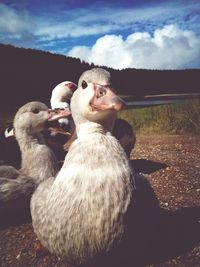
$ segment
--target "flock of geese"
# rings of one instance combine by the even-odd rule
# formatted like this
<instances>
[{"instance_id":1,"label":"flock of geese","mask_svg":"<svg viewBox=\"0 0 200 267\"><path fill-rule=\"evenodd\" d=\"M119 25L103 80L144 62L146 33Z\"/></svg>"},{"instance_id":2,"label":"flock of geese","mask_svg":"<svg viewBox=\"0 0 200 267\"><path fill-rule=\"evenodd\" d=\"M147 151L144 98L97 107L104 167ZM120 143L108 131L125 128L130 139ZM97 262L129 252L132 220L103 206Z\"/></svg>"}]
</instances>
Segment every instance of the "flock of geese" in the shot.
<instances>
[{"instance_id":1,"label":"flock of geese","mask_svg":"<svg viewBox=\"0 0 200 267\"><path fill-rule=\"evenodd\" d=\"M173 256L178 255L198 243L200 239L200 207L184 208L175 212L168 211L160 208L158 200L148 180L142 175L136 172L129 159L131 151L135 143L135 133L126 122L117 118L117 111L121 110L125 105L124 101L113 92L111 85L111 77L109 72L101 68L96 68L83 72L77 85L67 81L56 86L52 93L51 102L51 109L41 102L30 102L21 107L16 114L14 120L14 133L21 153L21 166L19 170L11 166L0 166L0 225L4 226L14 221L18 223L31 220L35 232L42 245L52 253L64 259L65 262L77 266L134 266L139 267L149 263L159 262ZM56 153L56 139L63 138L62 144L65 148L65 159L60 169ZM55 130L55 121L59 122Z\"/></svg>"}]
</instances>

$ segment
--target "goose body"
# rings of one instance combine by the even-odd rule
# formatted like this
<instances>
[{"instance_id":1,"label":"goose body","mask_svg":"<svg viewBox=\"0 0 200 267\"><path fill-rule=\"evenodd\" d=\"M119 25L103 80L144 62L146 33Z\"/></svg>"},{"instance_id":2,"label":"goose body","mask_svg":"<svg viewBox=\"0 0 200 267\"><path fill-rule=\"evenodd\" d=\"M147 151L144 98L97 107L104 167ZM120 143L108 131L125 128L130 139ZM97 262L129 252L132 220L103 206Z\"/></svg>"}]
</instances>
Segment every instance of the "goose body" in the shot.
<instances>
[{"instance_id":1,"label":"goose body","mask_svg":"<svg viewBox=\"0 0 200 267\"><path fill-rule=\"evenodd\" d=\"M131 154L131 152L134 148L136 141L136 135L134 130L130 124L125 120L120 118L117 118L115 121L113 128L112 133L119 141L124 150L129 158L130 158Z\"/></svg>"},{"instance_id":2,"label":"goose body","mask_svg":"<svg viewBox=\"0 0 200 267\"><path fill-rule=\"evenodd\" d=\"M9 179L15 179L20 175L20 171L13 167L14 166L6 165L1 165L0 168L0 177L5 177Z\"/></svg>"},{"instance_id":3,"label":"goose body","mask_svg":"<svg viewBox=\"0 0 200 267\"><path fill-rule=\"evenodd\" d=\"M58 255L64 257L66 261L78 265L89 262L103 253L107 254L122 240L126 232L126 214L132 202L134 187L133 175L129 163L127 156L117 140L110 133L114 121L116 116L116 111L122 108L122 101L115 95L105 83L105 79L97 82L100 84L87 83L83 81L81 86L75 91L71 100L71 107L73 118L76 124L77 138L70 147L62 168L54 181L41 183L33 195L31 201L31 210L34 230L42 244L53 253ZM107 77L108 73L105 71L101 78ZM98 72L91 74L97 76Z\"/></svg>"}]
</instances>

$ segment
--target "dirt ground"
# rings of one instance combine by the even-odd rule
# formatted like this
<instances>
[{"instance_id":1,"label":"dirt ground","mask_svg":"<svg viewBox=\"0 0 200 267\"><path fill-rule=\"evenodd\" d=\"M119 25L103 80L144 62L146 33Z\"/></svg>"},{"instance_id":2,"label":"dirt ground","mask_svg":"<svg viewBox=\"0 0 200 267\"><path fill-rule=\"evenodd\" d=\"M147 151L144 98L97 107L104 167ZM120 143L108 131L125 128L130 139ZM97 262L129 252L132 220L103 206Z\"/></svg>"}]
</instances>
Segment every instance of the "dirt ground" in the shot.
<instances>
[{"instance_id":1,"label":"dirt ground","mask_svg":"<svg viewBox=\"0 0 200 267\"><path fill-rule=\"evenodd\" d=\"M174 210L184 207L189 207L200 206L200 137L190 136L175 136L154 135L150 136L138 136L136 146L132 154L132 158L143 160L144 163L150 161L165 163L167 167L151 171L151 174L144 174L149 180L160 202L161 206L167 209ZM31 224L26 224L18 226L0 229L0 267L19 267L24 266L41 267L45 266L50 267L65 267L63 261L47 252L36 254L35 249L37 239L33 231ZM156 265L151 265L151 267L200 267L200 244L184 254L177 257Z\"/></svg>"},{"instance_id":2,"label":"dirt ground","mask_svg":"<svg viewBox=\"0 0 200 267\"><path fill-rule=\"evenodd\" d=\"M138 136L136 147L132 153L132 157L137 158L141 158L158 162L166 163L169 167L154 172L147 176L159 200L162 207L173 210L184 207L200 206L200 137L188 136L165 136ZM181 267L196 267L200 266L200 245L185 254L161 264L153 265L157 267L172 267L176 266Z\"/></svg>"}]
</instances>

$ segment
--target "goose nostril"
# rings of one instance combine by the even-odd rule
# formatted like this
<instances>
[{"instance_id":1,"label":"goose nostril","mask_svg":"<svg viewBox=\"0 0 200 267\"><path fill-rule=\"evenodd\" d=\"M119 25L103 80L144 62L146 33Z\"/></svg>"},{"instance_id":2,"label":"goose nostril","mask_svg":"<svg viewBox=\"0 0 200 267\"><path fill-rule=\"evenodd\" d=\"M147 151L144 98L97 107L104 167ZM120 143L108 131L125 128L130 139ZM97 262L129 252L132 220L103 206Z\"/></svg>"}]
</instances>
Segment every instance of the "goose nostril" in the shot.
<instances>
[{"instance_id":1,"label":"goose nostril","mask_svg":"<svg viewBox=\"0 0 200 267\"><path fill-rule=\"evenodd\" d=\"M97 98L99 98L105 95L106 94L106 90L103 88L102 88L98 90L97 93Z\"/></svg>"}]
</instances>

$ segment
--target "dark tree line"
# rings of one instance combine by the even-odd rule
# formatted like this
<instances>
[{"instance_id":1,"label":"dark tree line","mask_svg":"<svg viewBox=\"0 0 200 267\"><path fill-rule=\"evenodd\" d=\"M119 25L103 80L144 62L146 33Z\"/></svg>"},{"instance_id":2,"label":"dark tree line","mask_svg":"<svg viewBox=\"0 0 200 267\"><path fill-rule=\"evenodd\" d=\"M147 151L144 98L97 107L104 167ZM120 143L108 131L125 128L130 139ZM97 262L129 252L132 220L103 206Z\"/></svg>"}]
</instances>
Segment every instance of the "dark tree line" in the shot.
<instances>
[{"instance_id":1,"label":"dark tree line","mask_svg":"<svg viewBox=\"0 0 200 267\"><path fill-rule=\"evenodd\" d=\"M29 101L38 100L44 102L49 105L49 101L52 89L59 83L65 80L69 80L77 83L82 72L95 66L91 65L78 59L31 49L18 48L8 45L0 44L0 109L15 109ZM113 84L114 87L119 94L129 94L137 96L173 93L194 93L200 92L200 69L186 70L151 70L135 69L115 70L110 68L106 68L111 72Z\"/></svg>"}]
</instances>

